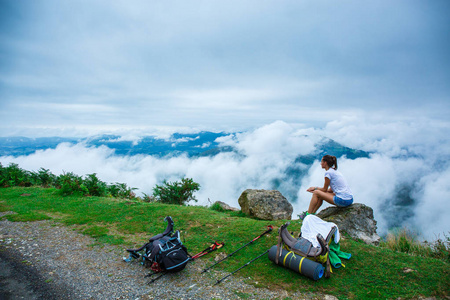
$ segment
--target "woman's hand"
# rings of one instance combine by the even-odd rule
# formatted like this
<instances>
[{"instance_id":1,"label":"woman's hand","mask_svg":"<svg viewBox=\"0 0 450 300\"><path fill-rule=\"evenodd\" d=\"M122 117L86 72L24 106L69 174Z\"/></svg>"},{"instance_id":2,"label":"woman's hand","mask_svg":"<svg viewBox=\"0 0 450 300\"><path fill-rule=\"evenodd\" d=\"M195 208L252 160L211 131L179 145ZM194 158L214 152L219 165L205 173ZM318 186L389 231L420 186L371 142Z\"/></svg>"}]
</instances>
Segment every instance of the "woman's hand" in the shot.
<instances>
[{"instance_id":1,"label":"woman's hand","mask_svg":"<svg viewBox=\"0 0 450 300\"><path fill-rule=\"evenodd\" d=\"M313 191L317 188L315 187L309 187L307 190L307 191L313 193L311 192L315 192Z\"/></svg>"}]
</instances>

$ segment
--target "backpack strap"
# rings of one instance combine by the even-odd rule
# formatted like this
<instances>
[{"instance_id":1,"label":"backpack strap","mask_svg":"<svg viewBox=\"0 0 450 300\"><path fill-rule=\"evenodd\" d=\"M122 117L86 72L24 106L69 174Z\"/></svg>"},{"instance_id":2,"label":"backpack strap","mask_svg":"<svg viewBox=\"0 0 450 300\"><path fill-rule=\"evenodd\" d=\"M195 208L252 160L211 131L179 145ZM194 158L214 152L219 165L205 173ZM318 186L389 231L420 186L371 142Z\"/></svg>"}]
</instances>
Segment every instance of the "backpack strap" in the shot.
<instances>
[{"instance_id":1,"label":"backpack strap","mask_svg":"<svg viewBox=\"0 0 450 300\"><path fill-rule=\"evenodd\" d=\"M128 252L133 253L141 251L149 244L147 243L144 244L144 245L137 249L127 249Z\"/></svg>"},{"instance_id":2,"label":"backpack strap","mask_svg":"<svg viewBox=\"0 0 450 300\"><path fill-rule=\"evenodd\" d=\"M141 257L141 254L137 253L145 249L151 248L153 244L153 246L155 246L154 242L159 240L173 233L174 223L170 215L165 217L164 221L168 222L167 226L164 232L156 235L150 238L148 243L145 243L144 245L137 249L127 249L126 251L130 253L128 258L123 258L124 262L129 262L133 259L137 259ZM144 253L144 258L146 257L147 253ZM155 253L152 257L154 258Z\"/></svg>"},{"instance_id":3,"label":"backpack strap","mask_svg":"<svg viewBox=\"0 0 450 300\"><path fill-rule=\"evenodd\" d=\"M146 248L148 244L149 243L144 244L144 245L137 249L128 249L125 251L129 252L129 258L123 257L123 259L125 262L130 262L134 259L137 259L141 257L141 254L139 252Z\"/></svg>"},{"instance_id":4,"label":"backpack strap","mask_svg":"<svg viewBox=\"0 0 450 300\"><path fill-rule=\"evenodd\" d=\"M319 243L323 249L321 256L322 255L327 254L326 267L325 274L325 278L329 278L331 273L331 269L330 254L329 256L330 250L330 246L331 239L337 231L337 227L333 226L326 238L325 240L320 233L317 236Z\"/></svg>"},{"instance_id":5,"label":"backpack strap","mask_svg":"<svg viewBox=\"0 0 450 300\"><path fill-rule=\"evenodd\" d=\"M152 242L156 240L160 239L165 236L172 234L173 232L174 223L171 217L172 216L168 216L163 220L168 222L168 224L164 232L156 235L150 238L149 241L150 242Z\"/></svg>"},{"instance_id":6,"label":"backpack strap","mask_svg":"<svg viewBox=\"0 0 450 300\"><path fill-rule=\"evenodd\" d=\"M279 232L278 238L277 249L275 259L275 263L278 264L279 257L281 256L282 248L283 241L281 233L281 232L291 223L287 222L280 227Z\"/></svg>"},{"instance_id":7,"label":"backpack strap","mask_svg":"<svg viewBox=\"0 0 450 300\"><path fill-rule=\"evenodd\" d=\"M330 231L325 240L328 245L330 244L331 239L336 233L338 229L337 226L333 226Z\"/></svg>"}]
</instances>

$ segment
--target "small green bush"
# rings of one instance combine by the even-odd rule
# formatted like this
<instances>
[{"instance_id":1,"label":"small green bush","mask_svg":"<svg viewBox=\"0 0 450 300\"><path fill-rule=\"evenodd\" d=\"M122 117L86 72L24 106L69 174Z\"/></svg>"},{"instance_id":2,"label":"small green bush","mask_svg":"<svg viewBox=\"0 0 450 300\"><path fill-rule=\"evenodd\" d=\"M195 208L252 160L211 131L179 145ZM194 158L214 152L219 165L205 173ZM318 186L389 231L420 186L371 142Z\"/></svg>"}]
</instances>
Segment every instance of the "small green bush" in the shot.
<instances>
[{"instance_id":1,"label":"small green bush","mask_svg":"<svg viewBox=\"0 0 450 300\"><path fill-rule=\"evenodd\" d=\"M154 197L151 195L149 195L145 193L143 193L143 196L142 201L149 203L155 202L156 201L155 197Z\"/></svg>"},{"instance_id":2,"label":"small green bush","mask_svg":"<svg viewBox=\"0 0 450 300\"><path fill-rule=\"evenodd\" d=\"M133 199L137 196L136 195L133 191L137 189L128 187L125 183L117 183L109 185L108 184L107 189L109 194L113 197L120 198Z\"/></svg>"},{"instance_id":3,"label":"small green bush","mask_svg":"<svg viewBox=\"0 0 450 300\"><path fill-rule=\"evenodd\" d=\"M180 182L176 181L172 183L165 180L163 181L163 185L157 185L153 190L153 195L157 201L168 204L172 204L185 205L188 201L193 201L197 202L194 196L194 192L199 190L200 186L198 183L194 182L192 178L183 178Z\"/></svg>"},{"instance_id":4,"label":"small green bush","mask_svg":"<svg viewBox=\"0 0 450 300\"><path fill-rule=\"evenodd\" d=\"M61 195L65 196L74 195L87 195L89 192L85 185L84 186L82 177L75 174L71 172L67 173L64 172L64 173L59 176L58 177L56 181L57 186L60 190Z\"/></svg>"},{"instance_id":5,"label":"small green bush","mask_svg":"<svg viewBox=\"0 0 450 300\"><path fill-rule=\"evenodd\" d=\"M27 187L32 186L32 177L30 172L22 169L17 165L19 164L12 163L7 167L3 167L0 162L0 187L22 186Z\"/></svg>"},{"instance_id":6,"label":"small green bush","mask_svg":"<svg viewBox=\"0 0 450 300\"><path fill-rule=\"evenodd\" d=\"M51 173L49 169L40 168L37 172L31 172L32 181L33 185L45 187L45 188L53 186L56 184L57 176Z\"/></svg>"},{"instance_id":7,"label":"small green bush","mask_svg":"<svg viewBox=\"0 0 450 300\"><path fill-rule=\"evenodd\" d=\"M92 174L88 174L83 181L84 186L86 187L90 196L107 196L108 192L107 184L99 180L95 172Z\"/></svg>"},{"instance_id":8,"label":"small green bush","mask_svg":"<svg viewBox=\"0 0 450 300\"><path fill-rule=\"evenodd\" d=\"M210 206L210 209L218 212L225 212L225 209L217 202L216 202Z\"/></svg>"}]
</instances>

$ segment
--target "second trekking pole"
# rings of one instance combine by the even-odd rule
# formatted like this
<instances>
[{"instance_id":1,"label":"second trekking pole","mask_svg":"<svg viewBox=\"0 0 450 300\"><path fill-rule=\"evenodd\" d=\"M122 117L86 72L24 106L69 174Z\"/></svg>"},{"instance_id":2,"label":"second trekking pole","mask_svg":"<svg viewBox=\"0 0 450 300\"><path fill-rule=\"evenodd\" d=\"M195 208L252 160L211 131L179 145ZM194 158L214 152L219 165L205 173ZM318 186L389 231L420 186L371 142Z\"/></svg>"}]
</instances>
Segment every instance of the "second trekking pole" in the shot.
<instances>
[{"instance_id":1,"label":"second trekking pole","mask_svg":"<svg viewBox=\"0 0 450 300\"><path fill-rule=\"evenodd\" d=\"M234 271L227 275L221 279L216 281L217 282L213 285L216 285L220 283L227 278L240 270L261 257L267 253L268 253L270 249L268 250L267 250L263 253L258 256L245 264Z\"/></svg>"},{"instance_id":2,"label":"second trekking pole","mask_svg":"<svg viewBox=\"0 0 450 300\"><path fill-rule=\"evenodd\" d=\"M220 263L233 255L240 250L252 243L260 238L264 235L271 232L273 229L272 225L267 226L268 229L260 235L254 238L253 240L246 244L241 247L225 257L209 267L204 269L202 272L203 273L207 271L216 265Z\"/></svg>"}]
</instances>

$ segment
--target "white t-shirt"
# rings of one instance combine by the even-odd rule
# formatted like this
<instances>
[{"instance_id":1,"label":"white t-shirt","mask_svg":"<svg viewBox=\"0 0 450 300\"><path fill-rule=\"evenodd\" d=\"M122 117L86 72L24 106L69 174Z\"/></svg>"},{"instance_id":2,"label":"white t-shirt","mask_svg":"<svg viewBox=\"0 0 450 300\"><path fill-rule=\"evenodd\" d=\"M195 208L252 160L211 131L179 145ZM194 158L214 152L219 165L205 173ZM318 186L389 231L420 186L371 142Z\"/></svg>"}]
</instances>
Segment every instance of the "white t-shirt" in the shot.
<instances>
[{"instance_id":1,"label":"white t-shirt","mask_svg":"<svg viewBox=\"0 0 450 300\"><path fill-rule=\"evenodd\" d=\"M349 200L353 198L353 194L345 179L342 174L338 171L332 168L331 168L325 172L325 177L330 179L330 186L336 196L344 200Z\"/></svg>"},{"instance_id":2,"label":"white t-shirt","mask_svg":"<svg viewBox=\"0 0 450 300\"><path fill-rule=\"evenodd\" d=\"M335 223L324 221L318 217L314 215L307 215L304 219L302 223L301 230L301 236L308 240L312 243L314 247L321 247L317 239L317 234L320 233L324 239L326 239L331 230L333 226L339 227ZM334 242L337 244L340 238L339 230L337 230L334 236Z\"/></svg>"}]
</instances>

